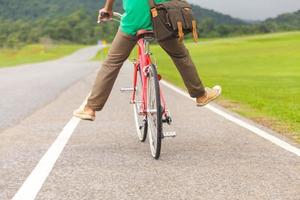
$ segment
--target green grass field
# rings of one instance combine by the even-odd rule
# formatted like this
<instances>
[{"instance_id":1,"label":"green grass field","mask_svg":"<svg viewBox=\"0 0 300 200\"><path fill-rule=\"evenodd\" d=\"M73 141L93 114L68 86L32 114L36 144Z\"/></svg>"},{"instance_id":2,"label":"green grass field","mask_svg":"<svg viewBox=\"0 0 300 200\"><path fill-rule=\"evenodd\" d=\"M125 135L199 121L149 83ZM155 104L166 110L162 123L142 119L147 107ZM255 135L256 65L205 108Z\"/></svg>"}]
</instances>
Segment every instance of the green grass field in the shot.
<instances>
[{"instance_id":1,"label":"green grass field","mask_svg":"<svg viewBox=\"0 0 300 200\"><path fill-rule=\"evenodd\" d=\"M56 59L72 53L73 52L85 46L81 45L75 45L71 44L69 45L65 44L53 45L49 45L35 44L33 45L28 45L20 49L0 49L0 68L2 67L13 66L21 64L40 62L48 60Z\"/></svg>"},{"instance_id":2,"label":"green grass field","mask_svg":"<svg viewBox=\"0 0 300 200\"><path fill-rule=\"evenodd\" d=\"M235 38L221 39L217 39L200 42L199 44L188 43L187 45L193 58L202 79L206 86L212 86L219 83L223 88L223 95L219 102L222 105L230 109L276 130L291 137L300 142L300 32L292 32L290 33L285 33ZM158 63L159 71L165 79L183 88L183 83L177 71L167 55L156 45L152 49Z\"/></svg>"}]
</instances>

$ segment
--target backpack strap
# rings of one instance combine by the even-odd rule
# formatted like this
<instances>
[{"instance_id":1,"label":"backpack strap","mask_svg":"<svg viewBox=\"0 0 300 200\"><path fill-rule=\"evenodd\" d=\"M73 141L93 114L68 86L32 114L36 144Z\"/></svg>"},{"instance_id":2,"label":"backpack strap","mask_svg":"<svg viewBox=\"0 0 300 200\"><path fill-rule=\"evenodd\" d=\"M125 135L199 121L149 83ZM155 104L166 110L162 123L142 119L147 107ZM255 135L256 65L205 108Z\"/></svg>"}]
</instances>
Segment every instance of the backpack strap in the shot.
<instances>
[{"instance_id":1,"label":"backpack strap","mask_svg":"<svg viewBox=\"0 0 300 200\"><path fill-rule=\"evenodd\" d=\"M158 16L158 11L157 13L156 5L154 1L155 0L149 0L149 4L151 9L152 17L154 18Z\"/></svg>"},{"instance_id":2,"label":"backpack strap","mask_svg":"<svg viewBox=\"0 0 300 200\"><path fill-rule=\"evenodd\" d=\"M184 38L183 25L184 24L180 21L177 22L178 30L179 41L182 42Z\"/></svg>"},{"instance_id":3,"label":"backpack strap","mask_svg":"<svg viewBox=\"0 0 300 200\"><path fill-rule=\"evenodd\" d=\"M198 41L199 36L198 35L197 28L197 24L196 20L193 20L192 23L192 29L194 30L192 30L194 41L195 42L197 43Z\"/></svg>"}]
</instances>

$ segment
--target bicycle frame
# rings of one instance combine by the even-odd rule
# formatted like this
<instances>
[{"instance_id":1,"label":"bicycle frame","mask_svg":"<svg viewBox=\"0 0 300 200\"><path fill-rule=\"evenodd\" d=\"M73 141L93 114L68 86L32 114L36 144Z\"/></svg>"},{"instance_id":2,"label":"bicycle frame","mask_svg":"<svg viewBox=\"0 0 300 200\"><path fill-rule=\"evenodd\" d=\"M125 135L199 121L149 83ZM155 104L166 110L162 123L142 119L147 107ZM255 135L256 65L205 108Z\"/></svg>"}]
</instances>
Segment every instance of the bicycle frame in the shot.
<instances>
[{"instance_id":1,"label":"bicycle frame","mask_svg":"<svg viewBox=\"0 0 300 200\"><path fill-rule=\"evenodd\" d=\"M149 41L146 41L148 40L142 38L138 40L137 44L138 50L137 60L134 64L134 68L133 85L134 90L132 94L132 98L131 102L134 103L136 102L135 96L136 92L137 81L139 70L138 72L139 68L141 70L142 84L142 99L140 113L142 115L147 115L148 111L147 104L147 90L148 86L147 83L148 70L149 66L153 64L151 60L151 54L149 46L150 46ZM160 88L161 102L162 106L163 116L168 116L166 102L163 94L161 89Z\"/></svg>"}]
</instances>

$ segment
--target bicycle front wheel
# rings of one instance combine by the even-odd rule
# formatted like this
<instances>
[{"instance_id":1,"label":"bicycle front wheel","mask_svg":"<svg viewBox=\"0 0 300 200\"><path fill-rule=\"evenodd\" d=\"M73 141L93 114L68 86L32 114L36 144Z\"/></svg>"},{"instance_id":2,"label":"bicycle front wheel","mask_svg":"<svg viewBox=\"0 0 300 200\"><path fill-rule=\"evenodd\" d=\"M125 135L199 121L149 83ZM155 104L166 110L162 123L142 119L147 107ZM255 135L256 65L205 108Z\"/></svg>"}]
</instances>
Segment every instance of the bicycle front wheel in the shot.
<instances>
[{"instance_id":1,"label":"bicycle front wheel","mask_svg":"<svg viewBox=\"0 0 300 200\"><path fill-rule=\"evenodd\" d=\"M156 67L155 65L151 65L149 68L149 72L147 88L147 101L148 115L147 119L148 123L148 128L150 147L152 156L157 160L160 156L161 149L162 131L162 111L160 93L160 89L159 84Z\"/></svg>"}]
</instances>

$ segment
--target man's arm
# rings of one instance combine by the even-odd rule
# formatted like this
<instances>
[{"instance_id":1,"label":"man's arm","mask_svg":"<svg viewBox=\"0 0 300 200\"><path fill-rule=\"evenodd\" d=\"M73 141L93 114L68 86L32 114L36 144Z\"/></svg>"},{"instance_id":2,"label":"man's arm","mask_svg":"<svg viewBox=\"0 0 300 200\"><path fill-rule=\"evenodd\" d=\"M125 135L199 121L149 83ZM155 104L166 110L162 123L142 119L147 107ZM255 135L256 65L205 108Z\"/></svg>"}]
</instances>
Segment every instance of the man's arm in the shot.
<instances>
[{"instance_id":1,"label":"man's arm","mask_svg":"<svg viewBox=\"0 0 300 200\"><path fill-rule=\"evenodd\" d=\"M99 11L98 22L101 22L103 20L108 19L113 17L113 9L114 1L116 0L106 0L106 2L104 8L100 9ZM105 15L101 14L103 13L107 14ZM109 16L106 15L108 14Z\"/></svg>"},{"instance_id":2,"label":"man's arm","mask_svg":"<svg viewBox=\"0 0 300 200\"><path fill-rule=\"evenodd\" d=\"M106 3L104 9L106 9L108 11L112 11L113 9L114 1L116 0L106 0Z\"/></svg>"}]
</instances>

